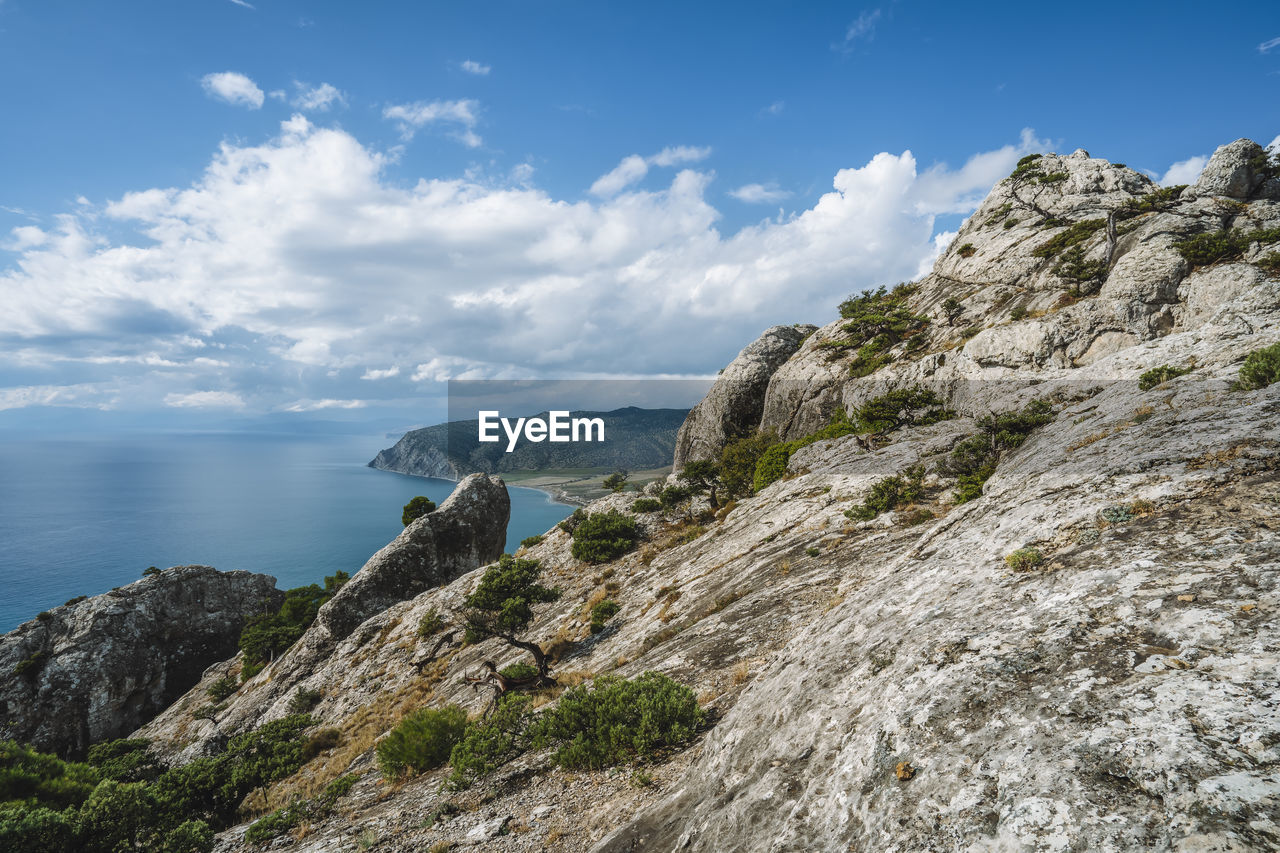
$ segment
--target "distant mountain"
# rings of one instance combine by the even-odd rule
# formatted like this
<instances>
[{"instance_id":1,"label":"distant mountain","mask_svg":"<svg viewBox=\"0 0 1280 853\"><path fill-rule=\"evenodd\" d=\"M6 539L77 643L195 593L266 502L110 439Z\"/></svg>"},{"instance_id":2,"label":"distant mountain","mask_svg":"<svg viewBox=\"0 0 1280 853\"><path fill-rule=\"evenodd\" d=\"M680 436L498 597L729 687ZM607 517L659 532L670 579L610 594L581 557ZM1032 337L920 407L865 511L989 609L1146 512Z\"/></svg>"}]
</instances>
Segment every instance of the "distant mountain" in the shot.
<instances>
[{"instance_id":1,"label":"distant mountain","mask_svg":"<svg viewBox=\"0 0 1280 853\"><path fill-rule=\"evenodd\" d=\"M677 433L688 413L688 409L646 409L628 407L606 412L573 411L570 416L576 418L601 418L605 426L605 442L532 443L522 439L512 452L506 453L506 438L494 443L481 443L478 439L478 420L472 420L444 423L408 432L392 447L381 451L368 465L373 468L407 474L457 480L470 473L500 473L512 471L575 468L623 468L638 470L662 467L672 463Z\"/></svg>"}]
</instances>

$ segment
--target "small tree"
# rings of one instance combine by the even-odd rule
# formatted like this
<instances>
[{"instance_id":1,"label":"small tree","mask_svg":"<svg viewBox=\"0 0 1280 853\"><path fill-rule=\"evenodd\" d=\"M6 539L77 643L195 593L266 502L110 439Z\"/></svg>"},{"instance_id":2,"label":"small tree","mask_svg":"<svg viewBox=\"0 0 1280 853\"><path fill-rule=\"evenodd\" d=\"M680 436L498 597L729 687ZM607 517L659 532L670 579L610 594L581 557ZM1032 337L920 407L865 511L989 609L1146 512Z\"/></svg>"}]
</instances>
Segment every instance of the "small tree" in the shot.
<instances>
[{"instance_id":1,"label":"small tree","mask_svg":"<svg viewBox=\"0 0 1280 853\"><path fill-rule=\"evenodd\" d=\"M908 426L927 425L953 417L953 413L943 407L942 402L932 390L917 385L907 388L894 390L870 400L858 408L855 414L855 421L859 432L883 434Z\"/></svg>"},{"instance_id":2,"label":"small tree","mask_svg":"<svg viewBox=\"0 0 1280 853\"><path fill-rule=\"evenodd\" d=\"M719 464L710 460L699 460L688 463L679 475L679 479L683 480L693 494L708 493L710 502L712 508L718 508L717 490L721 485Z\"/></svg>"},{"instance_id":3,"label":"small tree","mask_svg":"<svg viewBox=\"0 0 1280 853\"><path fill-rule=\"evenodd\" d=\"M402 514L402 522L405 527L409 526L413 522L431 512L436 508L436 504L432 501L424 496L417 496L413 498L404 506Z\"/></svg>"},{"instance_id":4,"label":"small tree","mask_svg":"<svg viewBox=\"0 0 1280 853\"><path fill-rule=\"evenodd\" d=\"M503 553L498 563L486 569L477 589L464 600L463 620L468 641L474 642L491 637L500 638L513 647L529 652L533 656L540 676L544 679L548 676L548 665L545 654L539 645L519 637L533 619L533 605L556 601L560 595L559 589L545 587L539 584L540 566L537 560L521 559Z\"/></svg>"},{"instance_id":5,"label":"small tree","mask_svg":"<svg viewBox=\"0 0 1280 853\"><path fill-rule=\"evenodd\" d=\"M736 438L728 442L721 453L719 469L721 482L725 493L732 497L752 494L756 466L759 460L769 448L778 442L777 435L770 430Z\"/></svg>"},{"instance_id":6,"label":"small tree","mask_svg":"<svg viewBox=\"0 0 1280 853\"><path fill-rule=\"evenodd\" d=\"M679 509L690 502L692 495L691 489L684 486L672 485L664 488L659 495L659 501L665 512Z\"/></svg>"},{"instance_id":7,"label":"small tree","mask_svg":"<svg viewBox=\"0 0 1280 853\"><path fill-rule=\"evenodd\" d=\"M613 473L605 477L602 484L604 488L616 493L622 491L625 487L628 481L629 473L626 468L619 468Z\"/></svg>"}]
</instances>

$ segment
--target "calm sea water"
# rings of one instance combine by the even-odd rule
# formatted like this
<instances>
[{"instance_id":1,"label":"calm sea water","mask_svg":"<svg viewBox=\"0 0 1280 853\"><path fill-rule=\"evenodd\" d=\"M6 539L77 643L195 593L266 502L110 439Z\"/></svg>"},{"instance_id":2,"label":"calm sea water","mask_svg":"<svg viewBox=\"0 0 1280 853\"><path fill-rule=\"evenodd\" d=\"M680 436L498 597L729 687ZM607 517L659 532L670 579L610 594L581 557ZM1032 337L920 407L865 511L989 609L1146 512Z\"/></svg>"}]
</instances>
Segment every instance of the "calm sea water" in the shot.
<instances>
[{"instance_id":1,"label":"calm sea water","mask_svg":"<svg viewBox=\"0 0 1280 853\"><path fill-rule=\"evenodd\" d=\"M242 569L274 575L282 588L316 582L340 569L352 573L403 529L400 518L403 505L416 494L442 502L454 488L453 482L388 473L364 467L380 448L392 443L384 437L307 437L252 434L183 434L37 441L0 439L0 633L76 595L94 595L137 579L148 565L206 564L223 570ZM513 550L523 538L548 530L573 510L538 491L513 487L506 549Z\"/></svg>"}]
</instances>

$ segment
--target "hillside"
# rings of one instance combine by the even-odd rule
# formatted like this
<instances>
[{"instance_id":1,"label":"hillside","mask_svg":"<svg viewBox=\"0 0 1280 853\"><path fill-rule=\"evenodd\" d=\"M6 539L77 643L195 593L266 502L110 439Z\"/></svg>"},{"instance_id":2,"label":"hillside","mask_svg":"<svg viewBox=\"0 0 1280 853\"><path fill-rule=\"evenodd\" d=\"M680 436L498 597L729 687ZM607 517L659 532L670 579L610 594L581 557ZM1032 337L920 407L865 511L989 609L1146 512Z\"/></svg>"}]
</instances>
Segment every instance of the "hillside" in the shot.
<instances>
[{"instance_id":1,"label":"hillside","mask_svg":"<svg viewBox=\"0 0 1280 853\"><path fill-rule=\"evenodd\" d=\"M191 691L134 733L171 765L222 754L229 737L269 725L308 703L314 748L298 769L251 792L216 840L217 851L259 850L252 820L285 808L257 827L275 850L383 850L608 851L1277 850L1280 836L1280 334L1280 167L1243 139L1217 150L1197 185L1163 190L1135 171L1079 152L1026 158L965 223L928 276L896 289L851 298L824 328L773 327L744 350L680 428L678 470L720 465L716 508L707 493L684 500L658 485L593 501L583 517L615 511L634 521L636 541L609 528L606 553L581 549L590 537L556 528L509 560L490 566L504 521L499 478L473 474L450 497L448 525L427 515L371 559L299 640L202 717L211 687L244 668L241 656L214 665ZM585 760L607 715L674 713L650 694L587 713L588 699L655 671L688 688L701 710L694 732L640 753L637 764ZM414 710L461 706L474 739L446 765L397 778L380 770L377 749ZM531 664L543 654L556 685L526 681L524 713L484 715L493 695L485 665ZM527 647L473 630L496 624ZM640 744L637 722L610 735ZM505 594L531 573L542 586Z\"/></svg>"},{"instance_id":2,"label":"hillside","mask_svg":"<svg viewBox=\"0 0 1280 853\"><path fill-rule=\"evenodd\" d=\"M687 410L627 407L607 412L573 411L571 417L601 418L604 422L606 442L534 443L521 441L511 453L506 452L507 442L481 443L478 439L478 422L474 419L440 424L408 432L393 447L380 451L368 467L407 474L456 480L470 473L500 473L557 469L596 469L607 471L622 468L633 470L659 468L671 465L677 432L687 415Z\"/></svg>"}]
</instances>

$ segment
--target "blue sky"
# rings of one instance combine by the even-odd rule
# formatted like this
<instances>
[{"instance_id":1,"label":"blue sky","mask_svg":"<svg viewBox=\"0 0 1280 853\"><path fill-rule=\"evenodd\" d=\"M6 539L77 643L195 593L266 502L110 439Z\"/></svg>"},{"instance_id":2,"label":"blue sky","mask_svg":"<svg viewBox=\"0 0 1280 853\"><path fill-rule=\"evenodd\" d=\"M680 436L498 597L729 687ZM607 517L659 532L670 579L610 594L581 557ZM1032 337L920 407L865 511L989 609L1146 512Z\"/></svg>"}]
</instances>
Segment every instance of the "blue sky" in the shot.
<instances>
[{"instance_id":1,"label":"blue sky","mask_svg":"<svg viewBox=\"0 0 1280 853\"><path fill-rule=\"evenodd\" d=\"M323 418L382 424L427 422L440 413L444 378L709 375L769 324L828 321L847 292L918 275L968 211L1024 152L1080 148L1169 179L1191 177L1216 146L1245 135L1267 144L1280 133L1280 4L1131 3L1075 11L1049 4L536 3L79 2L0 0L0 115L0 426L286 422Z\"/></svg>"}]
</instances>

